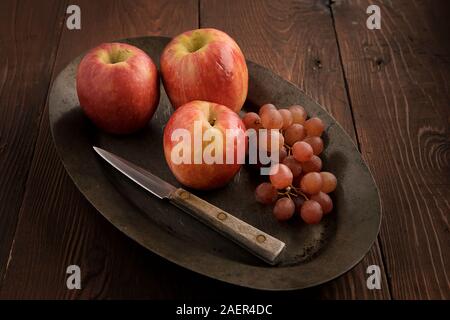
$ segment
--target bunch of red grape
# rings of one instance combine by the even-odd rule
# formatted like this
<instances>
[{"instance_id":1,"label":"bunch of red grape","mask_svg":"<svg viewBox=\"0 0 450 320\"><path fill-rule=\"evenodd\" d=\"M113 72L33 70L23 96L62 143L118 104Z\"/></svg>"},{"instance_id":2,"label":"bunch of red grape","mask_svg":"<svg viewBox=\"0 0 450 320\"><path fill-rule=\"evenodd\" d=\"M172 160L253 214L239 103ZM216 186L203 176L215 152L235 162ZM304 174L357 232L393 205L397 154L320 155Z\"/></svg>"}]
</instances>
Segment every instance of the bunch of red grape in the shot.
<instances>
[{"instance_id":1,"label":"bunch of red grape","mask_svg":"<svg viewBox=\"0 0 450 320\"><path fill-rule=\"evenodd\" d=\"M271 138L278 138L280 142L279 163L273 164L269 173L270 182L263 182L256 188L255 195L258 202L268 205L275 203L273 213L276 219L280 221L289 220L296 211L307 224L318 224L324 215L330 213L333 208L333 202L328 194L336 190L337 180L333 173L322 171L322 161L319 156L325 148L321 136L325 128L324 124L321 119L314 117L307 119L307 114L304 108L298 105L294 105L286 109L278 109L272 104L264 104L259 110L259 114L251 112L245 114L243 121L247 129L271 129Z\"/></svg>"}]
</instances>

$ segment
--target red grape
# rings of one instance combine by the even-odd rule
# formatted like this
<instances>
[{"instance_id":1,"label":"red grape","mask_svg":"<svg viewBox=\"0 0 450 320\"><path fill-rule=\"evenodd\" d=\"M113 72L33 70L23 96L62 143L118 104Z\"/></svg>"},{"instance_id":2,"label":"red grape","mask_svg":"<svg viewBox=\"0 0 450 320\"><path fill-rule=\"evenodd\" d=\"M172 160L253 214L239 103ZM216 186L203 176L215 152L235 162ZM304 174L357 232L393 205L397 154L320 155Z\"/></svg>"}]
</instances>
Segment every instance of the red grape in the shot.
<instances>
[{"instance_id":1,"label":"red grape","mask_svg":"<svg viewBox=\"0 0 450 320\"><path fill-rule=\"evenodd\" d=\"M308 136L315 136L320 137L322 134L325 128L324 124L321 119L317 118L318 117L314 117L307 120L304 125Z\"/></svg>"},{"instance_id":2,"label":"red grape","mask_svg":"<svg viewBox=\"0 0 450 320\"><path fill-rule=\"evenodd\" d=\"M280 109L279 112L281 115L283 119L283 124L282 129L284 130L286 129L293 124L293 117L291 113L288 109Z\"/></svg>"},{"instance_id":3,"label":"red grape","mask_svg":"<svg viewBox=\"0 0 450 320\"><path fill-rule=\"evenodd\" d=\"M323 215L323 211L322 208L319 203L313 200L308 200L304 202L304 203L301 207L300 212L301 218L308 224L318 224L321 220Z\"/></svg>"},{"instance_id":4,"label":"red grape","mask_svg":"<svg viewBox=\"0 0 450 320\"><path fill-rule=\"evenodd\" d=\"M304 108L298 105L294 105L288 108L289 110L292 114L294 123L302 124L303 125L305 123L307 116L306 112Z\"/></svg>"},{"instance_id":5,"label":"red grape","mask_svg":"<svg viewBox=\"0 0 450 320\"><path fill-rule=\"evenodd\" d=\"M318 202L322 208L323 212L323 214L327 214L331 212L333 208L333 204L332 200L329 195L323 192L318 192L320 193L311 196L310 199Z\"/></svg>"},{"instance_id":6,"label":"red grape","mask_svg":"<svg viewBox=\"0 0 450 320\"><path fill-rule=\"evenodd\" d=\"M293 180L292 185L295 186L300 186L301 179L302 179L304 175L303 172L298 176L293 178Z\"/></svg>"},{"instance_id":7,"label":"red grape","mask_svg":"<svg viewBox=\"0 0 450 320\"><path fill-rule=\"evenodd\" d=\"M284 197L277 200L273 209L273 213L276 219L280 221L285 221L291 218L295 211L295 207L294 201L287 197Z\"/></svg>"},{"instance_id":8,"label":"red grape","mask_svg":"<svg viewBox=\"0 0 450 320\"><path fill-rule=\"evenodd\" d=\"M311 146L307 143L302 141L298 142L296 142L292 147L292 153L295 159L300 162L310 161L313 155L313 150Z\"/></svg>"},{"instance_id":9,"label":"red grape","mask_svg":"<svg viewBox=\"0 0 450 320\"><path fill-rule=\"evenodd\" d=\"M305 201L305 199L301 196L296 196L298 197L293 197L293 199L296 209L296 211L300 213L301 208Z\"/></svg>"},{"instance_id":10,"label":"red grape","mask_svg":"<svg viewBox=\"0 0 450 320\"><path fill-rule=\"evenodd\" d=\"M257 201L264 204L275 204L273 210L274 217L280 221L289 220L296 210L307 224L318 224L324 215L330 213L333 209L333 202L328 194L336 189L337 183L336 177L331 172L322 172L322 159L318 156L324 151L324 143L321 137L325 129L325 124L319 117L313 117L307 120L307 113L301 105L293 105L286 109L278 109L272 104L268 103L261 106L258 113L252 112L246 113L242 119L247 129L257 129L258 141L258 148L273 156L277 155L278 163L271 165L269 176L270 182L261 183L255 190L255 196ZM279 145L279 150L271 150L271 142L275 139ZM278 190L283 190L290 194L279 199ZM259 129L267 129L266 134ZM310 199L305 201L305 193ZM300 188L288 188L294 185Z\"/></svg>"},{"instance_id":11,"label":"red grape","mask_svg":"<svg viewBox=\"0 0 450 320\"><path fill-rule=\"evenodd\" d=\"M321 191L325 193L329 193L334 191L336 188L337 184L337 180L335 176L332 173L328 172L320 172L320 174L322 178L323 183Z\"/></svg>"},{"instance_id":12,"label":"red grape","mask_svg":"<svg viewBox=\"0 0 450 320\"><path fill-rule=\"evenodd\" d=\"M255 196L257 201L263 204L269 205L275 202L278 196L278 193L276 189L271 183L266 182L259 184L255 191Z\"/></svg>"},{"instance_id":13,"label":"red grape","mask_svg":"<svg viewBox=\"0 0 450 320\"><path fill-rule=\"evenodd\" d=\"M260 117L262 113L269 109L273 109L276 110L276 107L272 104L268 103L270 104L265 104L260 107L259 112Z\"/></svg>"},{"instance_id":14,"label":"red grape","mask_svg":"<svg viewBox=\"0 0 450 320\"><path fill-rule=\"evenodd\" d=\"M311 160L304 162L301 163L303 170L303 172L307 173L312 172L320 172L320 171L322 168L322 161L319 156L313 155L311 159Z\"/></svg>"},{"instance_id":15,"label":"red grape","mask_svg":"<svg viewBox=\"0 0 450 320\"><path fill-rule=\"evenodd\" d=\"M283 189L291 185L293 179L293 175L291 171L286 165L282 164L276 164L271 167L270 172L270 180L273 186L278 189Z\"/></svg>"},{"instance_id":16,"label":"red grape","mask_svg":"<svg viewBox=\"0 0 450 320\"><path fill-rule=\"evenodd\" d=\"M314 155L320 155L322 152L324 148L323 141L320 137L312 136L314 137L306 137L303 141L311 145Z\"/></svg>"},{"instance_id":17,"label":"red grape","mask_svg":"<svg viewBox=\"0 0 450 320\"><path fill-rule=\"evenodd\" d=\"M277 138L278 136L279 142L278 147L279 145L279 150L284 149L282 148L287 149L284 147L285 141L284 137L281 133L281 132L275 130L271 130L278 133Z\"/></svg>"},{"instance_id":18,"label":"red grape","mask_svg":"<svg viewBox=\"0 0 450 320\"><path fill-rule=\"evenodd\" d=\"M261 122L263 127L267 129L281 129L283 126L283 119L281 115L278 110L274 109L266 109L265 111L260 113Z\"/></svg>"},{"instance_id":19,"label":"red grape","mask_svg":"<svg viewBox=\"0 0 450 320\"><path fill-rule=\"evenodd\" d=\"M281 162L284 164L290 169L293 175L293 179L294 178L298 177L301 174L302 170L302 165L292 156L288 156Z\"/></svg>"},{"instance_id":20,"label":"red grape","mask_svg":"<svg viewBox=\"0 0 450 320\"><path fill-rule=\"evenodd\" d=\"M312 172L305 174L305 175L300 182L300 188L302 192L309 194L315 194L321 191L322 186L323 184L322 179L320 174L316 172Z\"/></svg>"},{"instance_id":21,"label":"red grape","mask_svg":"<svg viewBox=\"0 0 450 320\"><path fill-rule=\"evenodd\" d=\"M295 142L300 141L304 139L306 135L306 132L304 128L301 124L294 123L285 130L284 133L285 140L288 145L292 146Z\"/></svg>"},{"instance_id":22,"label":"red grape","mask_svg":"<svg viewBox=\"0 0 450 320\"><path fill-rule=\"evenodd\" d=\"M281 150L284 146L284 138L282 134L277 130L267 130L266 136L267 140L262 138L264 137L263 136L259 137L258 138L259 145L262 150L269 153L272 153L272 139L278 139L278 149Z\"/></svg>"},{"instance_id":23,"label":"red grape","mask_svg":"<svg viewBox=\"0 0 450 320\"><path fill-rule=\"evenodd\" d=\"M258 114L254 112L247 112L242 119L246 129L253 129L258 130L261 128L262 128L261 120Z\"/></svg>"},{"instance_id":24,"label":"red grape","mask_svg":"<svg viewBox=\"0 0 450 320\"><path fill-rule=\"evenodd\" d=\"M279 161L277 162L283 162L283 160L287 157L288 153L285 147L283 146L279 151Z\"/></svg>"}]
</instances>

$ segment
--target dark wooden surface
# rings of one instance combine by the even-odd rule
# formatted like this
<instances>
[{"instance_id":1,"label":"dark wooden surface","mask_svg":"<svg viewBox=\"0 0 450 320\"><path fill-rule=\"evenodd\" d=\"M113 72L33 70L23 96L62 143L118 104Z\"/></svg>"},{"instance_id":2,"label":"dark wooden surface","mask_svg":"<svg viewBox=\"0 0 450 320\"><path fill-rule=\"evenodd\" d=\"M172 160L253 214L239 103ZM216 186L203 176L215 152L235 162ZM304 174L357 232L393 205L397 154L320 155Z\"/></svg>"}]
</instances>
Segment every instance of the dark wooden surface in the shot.
<instances>
[{"instance_id":1,"label":"dark wooden surface","mask_svg":"<svg viewBox=\"0 0 450 320\"><path fill-rule=\"evenodd\" d=\"M217 0L153 1L45 1L4 1L0 3L0 56L5 57L0 72L0 298L154 298L158 299L183 298L252 297L271 300L309 298L342 299L450 299L449 279L450 261L448 216L450 211L450 115L449 96L450 58L448 1L223 1ZM148 35L174 35L200 26L219 28L230 34L240 45L246 57L267 67L296 84L330 111L356 141L379 186L383 209L382 229L378 239L365 259L349 273L325 285L301 291L278 293L263 292L235 287L189 272L148 252L119 232L95 211L74 186L59 160L50 136L46 100L51 81L72 58L99 43L125 37ZM65 282L66 266L77 263L83 271L82 290L67 290ZM66 9L69 4L79 4L82 15L82 29L71 31L65 27ZM365 269L373 263L382 268L382 290L367 290ZM379 4L382 14L382 30L368 30L365 25L368 4Z\"/></svg>"}]
</instances>

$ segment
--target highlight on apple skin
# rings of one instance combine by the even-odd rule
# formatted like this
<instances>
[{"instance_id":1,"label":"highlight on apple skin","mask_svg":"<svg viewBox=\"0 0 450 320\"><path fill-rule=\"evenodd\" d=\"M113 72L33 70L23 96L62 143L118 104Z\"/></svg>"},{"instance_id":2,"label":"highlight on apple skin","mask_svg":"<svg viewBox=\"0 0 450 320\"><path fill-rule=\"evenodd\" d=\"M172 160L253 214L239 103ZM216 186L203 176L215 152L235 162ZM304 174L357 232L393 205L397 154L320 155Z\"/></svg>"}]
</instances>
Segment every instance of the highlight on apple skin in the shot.
<instances>
[{"instance_id":1,"label":"highlight on apple skin","mask_svg":"<svg viewBox=\"0 0 450 320\"><path fill-rule=\"evenodd\" d=\"M166 46L160 58L161 72L165 89L172 104L175 109L190 101L197 100L209 101L224 105L236 112L240 111L246 98L248 89L248 71L244 55L235 41L228 35L222 31L210 28L187 31L177 36Z\"/></svg>"},{"instance_id":2,"label":"highlight on apple skin","mask_svg":"<svg viewBox=\"0 0 450 320\"><path fill-rule=\"evenodd\" d=\"M247 145L245 126L238 115L227 107L219 104L203 101L193 101L179 107L172 115L164 129L163 142L165 159L170 169L178 181L188 187L203 190L219 188L229 183L240 169L245 160L245 152ZM212 163L205 160L204 155L208 149L214 149L213 153L221 159L220 163L216 162ZM185 162L177 162L174 158L174 153L178 153L179 149L189 160ZM205 139L207 131L217 134L220 139ZM188 138L180 139L175 132L181 130L188 134ZM201 139L201 149L196 148L195 139ZM233 131L235 135L233 139L228 139L227 132ZM196 127L201 128L200 134ZM194 161L197 156L200 161ZM233 159L231 162L226 159Z\"/></svg>"},{"instance_id":3,"label":"highlight on apple skin","mask_svg":"<svg viewBox=\"0 0 450 320\"><path fill-rule=\"evenodd\" d=\"M134 46L122 43L104 43L88 52L78 66L76 80L77 93L81 107L89 119L103 131L114 134L125 134L134 132L146 126L153 115L159 103L160 92L158 71L151 58L142 50Z\"/></svg>"}]
</instances>

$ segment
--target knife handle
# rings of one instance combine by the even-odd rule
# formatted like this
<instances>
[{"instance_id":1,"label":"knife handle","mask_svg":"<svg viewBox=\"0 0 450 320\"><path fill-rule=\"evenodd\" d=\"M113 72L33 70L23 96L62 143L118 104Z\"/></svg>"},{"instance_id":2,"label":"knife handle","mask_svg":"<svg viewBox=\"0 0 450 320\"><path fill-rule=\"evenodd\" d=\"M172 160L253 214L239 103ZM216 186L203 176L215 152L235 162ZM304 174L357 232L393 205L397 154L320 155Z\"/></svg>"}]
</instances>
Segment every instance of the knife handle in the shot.
<instances>
[{"instance_id":1,"label":"knife handle","mask_svg":"<svg viewBox=\"0 0 450 320\"><path fill-rule=\"evenodd\" d=\"M179 188L171 194L169 198L171 202L181 209L189 213L199 220L235 242L252 253L270 264L276 264L277 258L285 247L285 243L256 228L232 215L215 206L187 191L181 188Z\"/></svg>"}]
</instances>

